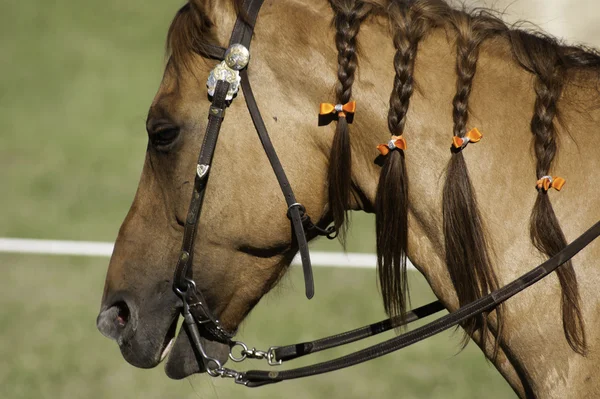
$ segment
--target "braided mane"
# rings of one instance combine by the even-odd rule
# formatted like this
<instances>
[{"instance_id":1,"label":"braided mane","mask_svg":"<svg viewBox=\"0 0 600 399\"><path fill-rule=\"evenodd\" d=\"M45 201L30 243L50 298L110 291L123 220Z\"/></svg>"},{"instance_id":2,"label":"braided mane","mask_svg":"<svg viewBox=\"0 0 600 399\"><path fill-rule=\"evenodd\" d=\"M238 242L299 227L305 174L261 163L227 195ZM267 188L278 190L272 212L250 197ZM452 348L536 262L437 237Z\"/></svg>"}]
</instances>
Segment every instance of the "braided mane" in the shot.
<instances>
[{"instance_id":1,"label":"braided mane","mask_svg":"<svg viewBox=\"0 0 600 399\"><path fill-rule=\"evenodd\" d=\"M456 93L452 102L455 137L465 137L469 115L468 103L477 66L480 46L486 39L503 36L511 45L514 58L519 65L536 76L535 90L536 100L531 125L537 162L536 171L538 178L548 175L557 152L555 121L558 110L558 101L571 69L582 68L600 70L600 54L596 51L583 47L561 45L556 39L543 34L511 28L490 10L480 9L472 13L454 9L444 0L405 0L371 1L330 0L333 8L371 5L370 14L385 14L390 21L396 53L393 66L396 72L390 102L388 125L391 134L398 136L402 134L414 86L413 75L414 65L419 43L429 30L436 27L455 30L456 34ZM446 263L461 306L469 303L499 288L498 279L493 268L484 227L468 172L466 163L460 151L454 151L448 165L443 193L443 211ZM383 163L376 198L376 222L379 278L385 309L391 315L404 315L407 303L406 256L407 248L408 180L403 151L391 151ZM572 349L581 354L586 354L586 341L577 281L571 262L557 271L562 291L563 326L567 340ZM566 241L546 191L540 190L531 216L530 229L532 242L540 252L550 257L566 246ZM468 335L480 330L483 346L489 334L487 316L481 315L462 325ZM501 306L495 311L497 325L494 355L496 355L502 334L503 310ZM336 209L336 200L330 196L330 208ZM335 19L344 17L337 12Z\"/></svg>"},{"instance_id":2,"label":"braided mane","mask_svg":"<svg viewBox=\"0 0 600 399\"><path fill-rule=\"evenodd\" d=\"M576 69L588 69L600 72L600 53L582 46L564 46L548 35L511 28L490 10L481 9L471 12L453 9L445 0L329 0L334 13L333 23L338 60L336 97L339 103L350 102L355 74L358 67L357 42L361 25L371 14L388 16L396 52L393 64L395 75L389 103L388 127L391 134L399 137L403 132L415 84L413 76L419 44L431 29L440 28L456 31L456 92L451 104L453 115L453 136L465 137L469 118L469 99L473 86L481 43L492 38L504 38L511 46L514 60L523 68L535 76L535 103L531 124L537 178L550 174L558 149L555 122L559 109L559 101L563 88ZM496 290L499 284L493 268L484 226L465 161L460 151L454 151L448 164L443 192L443 217L447 266L461 306ZM407 303L406 257L408 241L408 173L402 151L390 151L383 163L375 203L377 232L378 272L385 309L391 315L404 315ZM344 230L351 186L351 152L349 128L345 118L340 118L332 144L328 174L330 208L337 228ZM175 64L185 63L190 53L212 38L212 23L206 16L202 1L193 0L179 11L170 28L167 47ZM586 341L577 281L572 265L570 261L557 271L562 291L562 312L565 335L573 350L584 355L586 351ZM566 246L566 241L546 191L540 189L530 219L530 239L540 252L550 257ZM479 330L483 341L490 336L487 317L482 315L462 325L469 335ZM502 307L495 311L497 325L495 345L497 350L502 334ZM241 1L234 0L239 10Z\"/></svg>"}]
</instances>

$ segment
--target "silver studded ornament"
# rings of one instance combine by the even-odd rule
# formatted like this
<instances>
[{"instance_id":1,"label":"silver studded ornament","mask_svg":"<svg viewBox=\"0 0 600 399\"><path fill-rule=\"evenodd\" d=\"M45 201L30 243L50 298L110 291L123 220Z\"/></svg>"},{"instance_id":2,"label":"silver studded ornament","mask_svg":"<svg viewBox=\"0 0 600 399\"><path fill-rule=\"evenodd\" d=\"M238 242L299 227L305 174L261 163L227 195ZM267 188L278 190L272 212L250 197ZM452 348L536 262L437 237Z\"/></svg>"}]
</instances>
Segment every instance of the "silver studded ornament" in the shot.
<instances>
[{"instance_id":1,"label":"silver studded ornament","mask_svg":"<svg viewBox=\"0 0 600 399\"><path fill-rule=\"evenodd\" d=\"M240 84L241 79L239 73L239 71L229 68L225 61L222 61L210 72L207 83L208 93L210 96L214 96L215 91L217 84L217 82L221 80L230 83L229 89L226 95L226 100L232 100L235 94L238 92Z\"/></svg>"},{"instance_id":2,"label":"silver studded ornament","mask_svg":"<svg viewBox=\"0 0 600 399\"><path fill-rule=\"evenodd\" d=\"M248 64L250 56L249 50L244 46L240 44L234 44L229 47L225 54L224 60L219 64L210 72L207 83L208 93L210 96L214 96L215 89L218 81L221 80L228 82L230 85L226 97L227 101L232 100L239 89L241 79L239 73L239 71L245 68Z\"/></svg>"},{"instance_id":3,"label":"silver studded ornament","mask_svg":"<svg viewBox=\"0 0 600 399\"><path fill-rule=\"evenodd\" d=\"M248 65L250 57L249 51L246 47L241 44L232 44L227 50L224 57L224 60L229 68L238 71L244 69Z\"/></svg>"}]
</instances>

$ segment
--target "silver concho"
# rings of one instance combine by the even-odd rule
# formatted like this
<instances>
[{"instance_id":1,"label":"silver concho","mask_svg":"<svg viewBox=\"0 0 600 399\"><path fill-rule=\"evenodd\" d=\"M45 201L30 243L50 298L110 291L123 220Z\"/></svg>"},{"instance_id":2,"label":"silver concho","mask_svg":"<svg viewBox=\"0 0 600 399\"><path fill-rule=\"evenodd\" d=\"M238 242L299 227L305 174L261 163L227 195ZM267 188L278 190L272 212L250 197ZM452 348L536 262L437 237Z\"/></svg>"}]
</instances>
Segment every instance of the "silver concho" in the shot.
<instances>
[{"instance_id":1,"label":"silver concho","mask_svg":"<svg viewBox=\"0 0 600 399\"><path fill-rule=\"evenodd\" d=\"M388 143L388 147L390 150L394 150L396 148L395 143L395 141L394 140L390 140Z\"/></svg>"},{"instance_id":2,"label":"silver concho","mask_svg":"<svg viewBox=\"0 0 600 399\"><path fill-rule=\"evenodd\" d=\"M209 169L209 165L203 164L198 164L197 167L197 174L200 179L204 178L206 175Z\"/></svg>"},{"instance_id":3,"label":"silver concho","mask_svg":"<svg viewBox=\"0 0 600 399\"><path fill-rule=\"evenodd\" d=\"M218 81L221 80L228 82L230 84L229 89L226 96L226 100L232 100L235 94L238 92L240 84L241 79L238 71L232 69L227 65L225 61L222 61L210 72L207 83L208 93L210 96L214 96L215 89Z\"/></svg>"},{"instance_id":4,"label":"silver concho","mask_svg":"<svg viewBox=\"0 0 600 399\"><path fill-rule=\"evenodd\" d=\"M225 54L224 59L227 65L232 69L238 71L244 69L248 65L250 57L249 51L246 47L241 44L234 44L228 48Z\"/></svg>"}]
</instances>

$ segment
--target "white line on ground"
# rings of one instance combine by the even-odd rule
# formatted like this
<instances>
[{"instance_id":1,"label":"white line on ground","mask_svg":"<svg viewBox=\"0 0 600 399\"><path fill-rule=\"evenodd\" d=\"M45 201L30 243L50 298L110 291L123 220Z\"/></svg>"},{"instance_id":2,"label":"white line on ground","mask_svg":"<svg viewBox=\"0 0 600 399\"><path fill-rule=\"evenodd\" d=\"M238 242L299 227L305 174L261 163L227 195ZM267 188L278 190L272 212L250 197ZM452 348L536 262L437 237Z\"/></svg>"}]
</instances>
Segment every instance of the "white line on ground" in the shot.
<instances>
[{"instance_id":1,"label":"white line on ground","mask_svg":"<svg viewBox=\"0 0 600 399\"><path fill-rule=\"evenodd\" d=\"M106 242L69 241L30 239L0 238L0 252L11 253L57 255L87 256L110 257L113 251L114 244ZM374 268L376 264L376 257L374 254L354 253L345 253L323 252L311 251L311 258L313 266L336 267L363 268ZM293 264L301 264L298 256L293 259Z\"/></svg>"}]
</instances>

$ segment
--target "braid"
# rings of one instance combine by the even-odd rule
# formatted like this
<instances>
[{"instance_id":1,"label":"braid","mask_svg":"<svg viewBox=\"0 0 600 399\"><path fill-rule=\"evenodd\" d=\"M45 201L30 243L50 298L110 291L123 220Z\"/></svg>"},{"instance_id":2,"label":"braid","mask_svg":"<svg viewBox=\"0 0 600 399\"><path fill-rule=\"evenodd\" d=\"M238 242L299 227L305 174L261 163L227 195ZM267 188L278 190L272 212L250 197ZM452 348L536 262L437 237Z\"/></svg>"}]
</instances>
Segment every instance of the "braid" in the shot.
<instances>
[{"instance_id":1,"label":"braid","mask_svg":"<svg viewBox=\"0 0 600 399\"><path fill-rule=\"evenodd\" d=\"M394 149L386 155L380 176L376 196L376 230L379 280L385 309L388 314L404 316L408 301L408 288L406 272L406 259L408 227L408 180L404 152ZM393 136L401 136L404 131L411 96L414 90L413 74L418 45L424 31L424 27L417 11L398 3L393 3L391 11L400 14L394 19L394 44L396 51L394 58L395 74L388 115L388 129Z\"/></svg>"},{"instance_id":2,"label":"braid","mask_svg":"<svg viewBox=\"0 0 600 399\"><path fill-rule=\"evenodd\" d=\"M470 18L466 18L467 21L465 26L466 32L459 32L456 45L457 57L457 63L456 67L457 77L457 91L453 100L453 111L454 135L464 137L469 116L468 109L468 103L472 88L473 79L476 73L480 41L474 32Z\"/></svg>"},{"instance_id":3,"label":"braid","mask_svg":"<svg viewBox=\"0 0 600 399\"><path fill-rule=\"evenodd\" d=\"M454 149L448 165L443 193L443 224L445 239L446 262L451 279L456 290L460 306L470 303L493 291L499 287L498 281L491 264L482 218L477 205L475 194L462 152L462 148ZM454 135L461 138L465 136L469 116L468 104L477 67L480 46L486 36L483 30L477 30L474 19L465 14L455 14L453 22L458 33L456 46L457 58L456 68L457 76L457 89L453 102ZM477 330L481 328L481 345L485 347L488 331L487 316L481 315L470 319L462 325L466 333L464 343L468 342L467 337ZM496 311L498 328L493 357L497 356L502 330L501 306Z\"/></svg>"},{"instance_id":4,"label":"braid","mask_svg":"<svg viewBox=\"0 0 600 399\"><path fill-rule=\"evenodd\" d=\"M536 173L538 179L549 174L557 151L557 134L554 121L557 116L557 104L562 92L565 70L572 61L561 53L561 49L545 38L527 34L519 31L511 31L510 36L513 46L513 51L521 65L536 75L535 89L536 97L531 125L531 130L534 137L534 151L536 158ZM587 346L583 319L581 311L577 279L571 261L568 261L556 271L561 286L562 294L561 302L563 321L563 328L568 343L574 351L583 355L587 352ZM539 189L530 220L530 236L535 247L550 258L568 245L553 208L547 190ZM533 48L537 51L526 51Z\"/></svg>"},{"instance_id":5,"label":"braid","mask_svg":"<svg viewBox=\"0 0 600 399\"><path fill-rule=\"evenodd\" d=\"M556 68L548 77L538 76L535 87L536 95L536 100L534 108L534 115L531 122L531 129L534 135L534 150L536 157L536 172L538 178L548 175L557 151L557 138L554 122L557 111L557 103L562 90L561 84L557 84L560 80L560 68ZM577 279L571 260L556 271L562 290L561 304L563 319L563 328L568 343L574 351L583 355L587 352L587 347L583 318L581 312ZM535 247L550 258L567 246L567 242L554 211L547 191L539 190L530 220L530 235Z\"/></svg>"},{"instance_id":6,"label":"braid","mask_svg":"<svg viewBox=\"0 0 600 399\"><path fill-rule=\"evenodd\" d=\"M534 148L536 159L536 174L540 177L548 173L557 151L556 132L554 126L554 121L557 111L557 102L562 90L555 75L559 74L557 68L547 77L538 76L535 85L536 99L534 107L534 114L531 121L531 129L534 136Z\"/></svg>"},{"instance_id":7,"label":"braid","mask_svg":"<svg viewBox=\"0 0 600 399\"><path fill-rule=\"evenodd\" d=\"M403 36L405 35L402 29L398 29L394 37L394 44L397 50L394 59L394 68L396 73L393 90L390 100L390 108L388 114L388 127L391 133L395 135L399 135L403 133L411 97L414 90L414 80L413 76L415 59L418 47L418 41Z\"/></svg>"},{"instance_id":8,"label":"braid","mask_svg":"<svg viewBox=\"0 0 600 399\"><path fill-rule=\"evenodd\" d=\"M336 2L332 4L335 12L334 23L336 30L336 45L338 52L338 81L336 89L337 102L341 104L349 103L352 95L352 88L358 63L357 54L357 37L362 21L368 16L368 9L361 0L353 1L347 0L340 3ZM330 154L330 161L328 171L329 203L335 226L340 233L340 240L344 241L347 228L345 222L350 205L351 171L351 150L348 121L345 116L339 116Z\"/></svg>"}]
</instances>

